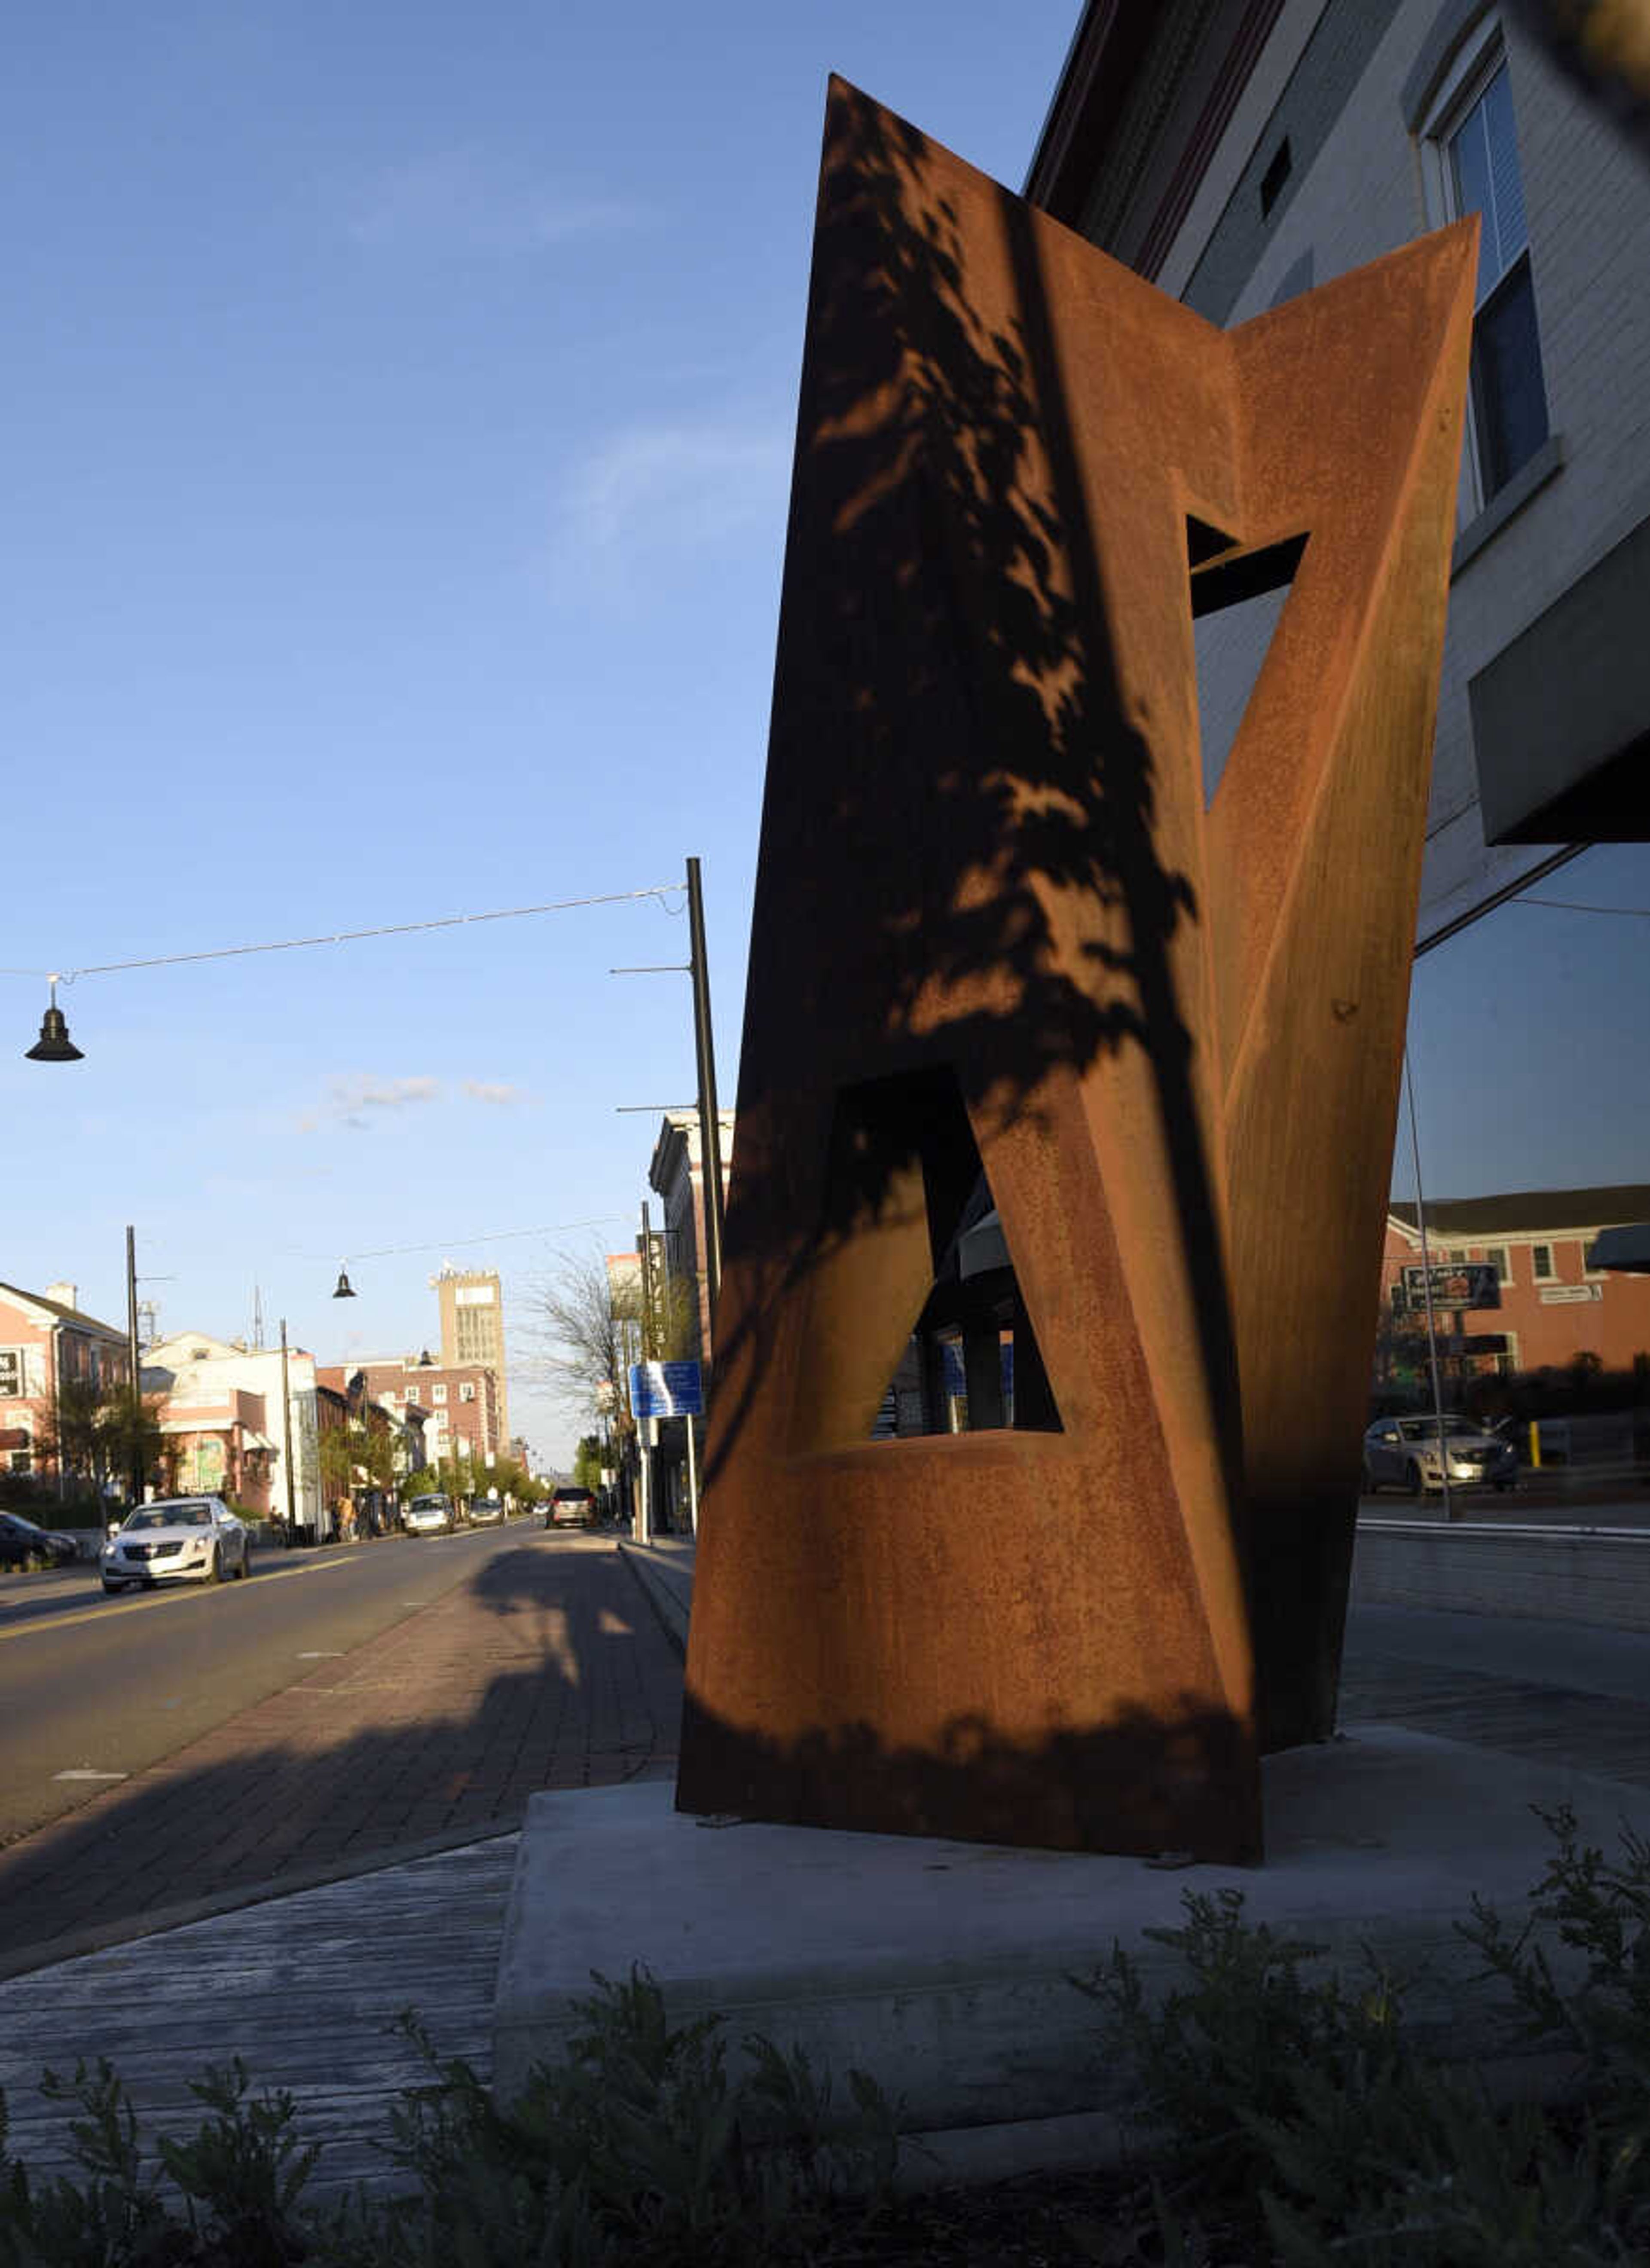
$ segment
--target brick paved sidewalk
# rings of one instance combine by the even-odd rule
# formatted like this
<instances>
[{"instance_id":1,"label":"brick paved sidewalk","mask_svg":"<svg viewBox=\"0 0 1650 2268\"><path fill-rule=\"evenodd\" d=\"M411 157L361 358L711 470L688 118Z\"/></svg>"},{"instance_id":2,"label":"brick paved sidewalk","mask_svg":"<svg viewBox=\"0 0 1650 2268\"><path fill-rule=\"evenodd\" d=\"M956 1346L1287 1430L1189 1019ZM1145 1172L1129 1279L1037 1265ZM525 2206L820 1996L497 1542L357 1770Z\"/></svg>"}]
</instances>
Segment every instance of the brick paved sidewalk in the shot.
<instances>
[{"instance_id":1,"label":"brick paved sidewalk","mask_svg":"<svg viewBox=\"0 0 1650 2268\"><path fill-rule=\"evenodd\" d=\"M46 1959L128 1933L132 1920L204 1910L263 1883L297 1886L385 1861L409 1848L461 1841L518 1827L534 1791L607 1784L674 1769L682 1667L629 1570L608 1542L556 1542L502 1553L433 1605L233 1718L155 1767L0 1853L0 1963L11 1966L21 1948L43 1948Z\"/></svg>"}]
</instances>

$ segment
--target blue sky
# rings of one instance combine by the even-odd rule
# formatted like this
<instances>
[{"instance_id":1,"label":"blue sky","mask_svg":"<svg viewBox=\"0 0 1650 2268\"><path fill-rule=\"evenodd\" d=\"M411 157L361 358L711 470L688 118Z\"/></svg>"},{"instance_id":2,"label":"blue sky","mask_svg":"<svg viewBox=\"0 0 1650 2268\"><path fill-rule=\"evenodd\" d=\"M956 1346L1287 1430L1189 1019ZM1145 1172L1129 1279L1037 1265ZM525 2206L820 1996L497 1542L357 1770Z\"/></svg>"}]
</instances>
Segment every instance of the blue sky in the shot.
<instances>
[{"instance_id":1,"label":"blue sky","mask_svg":"<svg viewBox=\"0 0 1650 2268\"><path fill-rule=\"evenodd\" d=\"M699 9L204 0L140 8L39 2L12 14L0 114L0 212L7 291L0 717L11 779L4 964L61 968L667 884L703 858L723 1088L733 1091L824 80L836 69L998 177L1020 185L1079 10L1076 0L788 0ZM254 1294L325 1360L420 1345L436 1328L427 1278L443 1259L500 1264L515 1325L556 1252L630 1238L657 1123L615 1107L690 1101L694 1068L686 978L608 976L614 963L684 961L685 922L641 901L505 924L78 980L61 995L84 1064L27 1064L45 986L8 975L0 1097L11 1160L0 1277L33 1287L67 1278L94 1312L122 1320L126 1222L164 1327L249 1333ZM565 1455L576 1426L518 1378L512 1415L544 1456ZM417 1243L431 1249L352 1263L356 1305L329 1300L339 1257ZM600 1228L479 1245L471 1238L605 1216Z\"/></svg>"},{"instance_id":2,"label":"blue sky","mask_svg":"<svg viewBox=\"0 0 1650 2268\"><path fill-rule=\"evenodd\" d=\"M1650 1018L1645 1013L1650 952L1650 845L1595 845L1418 961L1412 981L1410 1027L1425 1194L1435 1199L1516 1190L1650 1183ZM1401 1118L1392 1189L1411 1199L1415 1183L1407 1117Z\"/></svg>"}]
</instances>

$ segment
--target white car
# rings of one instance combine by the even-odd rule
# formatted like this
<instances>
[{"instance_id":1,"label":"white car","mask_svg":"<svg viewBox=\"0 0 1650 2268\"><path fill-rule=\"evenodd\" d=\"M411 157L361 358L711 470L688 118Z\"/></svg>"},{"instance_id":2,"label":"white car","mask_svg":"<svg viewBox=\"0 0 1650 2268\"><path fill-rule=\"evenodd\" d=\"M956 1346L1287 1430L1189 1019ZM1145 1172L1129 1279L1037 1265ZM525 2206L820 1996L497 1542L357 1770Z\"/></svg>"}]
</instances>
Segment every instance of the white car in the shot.
<instances>
[{"instance_id":1,"label":"white car","mask_svg":"<svg viewBox=\"0 0 1650 2268\"><path fill-rule=\"evenodd\" d=\"M136 1584L150 1588L162 1581L220 1582L228 1574L240 1580L250 1572L250 1544L246 1527L217 1498L195 1497L152 1502L132 1512L104 1546L99 1565L104 1591L116 1593Z\"/></svg>"},{"instance_id":2,"label":"white car","mask_svg":"<svg viewBox=\"0 0 1650 2268\"><path fill-rule=\"evenodd\" d=\"M1512 1444L1464 1416L1446 1411L1440 1418L1433 1415L1396 1417L1377 1420L1365 1434L1361 1484L1364 1494L1374 1494L1384 1484L1401 1486L1413 1496L1443 1489L1446 1463L1450 1484L1459 1489L1488 1484L1500 1493L1517 1486L1517 1458Z\"/></svg>"},{"instance_id":3,"label":"white car","mask_svg":"<svg viewBox=\"0 0 1650 2268\"><path fill-rule=\"evenodd\" d=\"M446 1534L452 1531L455 1524L451 1499L444 1493L429 1493L413 1497L402 1514L402 1527L407 1533L414 1535Z\"/></svg>"}]
</instances>

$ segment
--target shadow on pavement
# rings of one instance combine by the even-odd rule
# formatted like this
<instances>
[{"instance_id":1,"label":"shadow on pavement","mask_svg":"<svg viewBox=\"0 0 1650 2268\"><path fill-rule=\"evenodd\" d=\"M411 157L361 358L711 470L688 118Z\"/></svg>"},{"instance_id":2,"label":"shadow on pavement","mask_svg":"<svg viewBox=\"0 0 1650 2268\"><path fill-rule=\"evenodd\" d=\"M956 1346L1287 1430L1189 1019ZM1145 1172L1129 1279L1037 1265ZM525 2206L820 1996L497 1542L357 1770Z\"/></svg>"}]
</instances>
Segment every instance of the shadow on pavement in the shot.
<instances>
[{"instance_id":1,"label":"shadow on pavement","mask_svg":"<svg viewBox=\"0 0 1650 2268\"><path fill-rule=\"evenodd\" d=\"M618 1554L521 1550L501 1554L434 1605L239 1715L153 1768L0 1852L0 1973L40 1964L212 1906L234 1904L234 1893L286 1889L386 1862L412 1849L502 1833L519 1826L529 1796L541 1789L608 1785L670 1766L676 1754L681 1693L681 1664Z\"/></svg>"}]
</instances>

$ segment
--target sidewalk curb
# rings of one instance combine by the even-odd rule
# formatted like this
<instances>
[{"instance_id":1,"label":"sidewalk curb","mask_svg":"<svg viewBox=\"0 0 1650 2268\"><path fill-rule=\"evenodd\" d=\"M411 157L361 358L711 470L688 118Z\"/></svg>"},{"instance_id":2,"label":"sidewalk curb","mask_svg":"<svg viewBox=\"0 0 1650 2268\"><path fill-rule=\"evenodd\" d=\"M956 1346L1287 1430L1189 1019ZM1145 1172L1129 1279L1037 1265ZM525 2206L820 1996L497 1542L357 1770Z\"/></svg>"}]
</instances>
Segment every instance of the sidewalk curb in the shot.
<instances>
[{"instance_id":1,"label":"sidewalk curb","mask_svg":"<svg viewBox=\"0 0 1650 2268\"><path fill-rule=\"evenodd\" d=\"M685 1660L690 1610L673 1587L661 1577L645 1551L640 1551L622 1537L615 1542L617 1554L630 1568L652 1614L677 1653Z\"/></svg>"}]
</instances>

